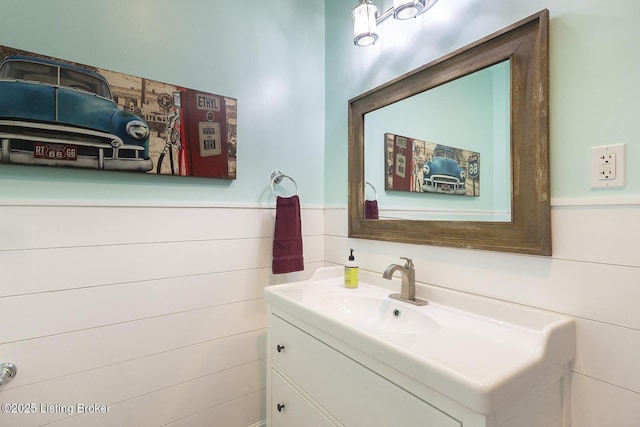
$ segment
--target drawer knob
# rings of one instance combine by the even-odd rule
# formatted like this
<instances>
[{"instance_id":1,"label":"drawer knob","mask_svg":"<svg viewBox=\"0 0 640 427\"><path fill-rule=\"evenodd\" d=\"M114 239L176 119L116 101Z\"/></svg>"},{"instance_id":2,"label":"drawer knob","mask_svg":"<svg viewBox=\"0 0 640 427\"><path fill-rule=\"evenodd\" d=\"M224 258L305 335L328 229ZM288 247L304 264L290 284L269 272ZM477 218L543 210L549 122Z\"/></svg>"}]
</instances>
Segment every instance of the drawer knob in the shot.
<instances>
[{"instance_id":1,"label":"drawer knob","mask_svg":"<svg viewBox=\"0 0 640 427\"><path fill-rule=\"evenodd\" d=\"M282 411L285 407L285 405L283 404L278 403L277 406L277 408L278 412L282 412Z\"/></svg>"},{"instance_id":2,"label":"drawer knob","mask_svg":"<svg viewBox=\"0 0 640 427\"><path fill-rule=\"evenodd\" d=\"M286 347L278 344L276 348L279 353L281 353L285 348Z\"/></svg>"}]
</instances>

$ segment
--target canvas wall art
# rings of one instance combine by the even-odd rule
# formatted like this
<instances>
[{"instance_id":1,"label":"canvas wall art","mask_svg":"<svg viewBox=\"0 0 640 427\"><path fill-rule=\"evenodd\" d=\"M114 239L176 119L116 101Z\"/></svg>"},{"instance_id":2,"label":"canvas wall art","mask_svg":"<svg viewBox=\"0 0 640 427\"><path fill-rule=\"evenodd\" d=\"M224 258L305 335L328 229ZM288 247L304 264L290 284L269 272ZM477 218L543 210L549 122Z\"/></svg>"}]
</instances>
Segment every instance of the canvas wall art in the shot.
<instances>
[{"instance_id":1,"label":"canvas wall art","mask_svg":"<svg viewBox=\"0 0 640 427\"><path fill-rule=\"evenodd\" d=\"M480 193L480 153L390 133L385 133L385 155L386 169L385 190L391 190L424 193L434 193L478 197Z\"/></svg>"},{"instance_id":2,"label":"canvas wall art","mask_svg":"<svg viewBox=\"0 0 640 427\"><path fill-rule=\"evenodd\" d=\"M236 179L237 115L237 100L229 97L161 82L0 46L0 164L14 164L134 172L138 173L230 179Z\"/></svg>"}]
</instances>

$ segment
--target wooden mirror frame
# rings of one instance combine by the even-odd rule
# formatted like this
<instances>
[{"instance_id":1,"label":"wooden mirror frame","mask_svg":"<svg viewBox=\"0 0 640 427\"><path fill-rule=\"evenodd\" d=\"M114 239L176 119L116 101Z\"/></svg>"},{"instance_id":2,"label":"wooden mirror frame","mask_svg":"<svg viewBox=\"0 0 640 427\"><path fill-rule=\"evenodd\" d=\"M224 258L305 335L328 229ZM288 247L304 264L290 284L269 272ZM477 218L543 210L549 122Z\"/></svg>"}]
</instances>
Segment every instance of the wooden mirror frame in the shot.
<instances>
[{"instance_id":1,"label":"wooden mirror frame","mask_svg":"<svg viewBox=\"0 0 640 427\"><path fill-rule=\"evenodd\" d=\"M348 237L408 243L434 245L551 256L550 189L549 174L548 39L549 13L546 9L508 27L449 54L354 98L349 101L349 158ZM477 71L510 59L511 134L511 222L404 220L386 220L364 219L365 186L364 171L364 127L365 114Z\"/></svg>"}]
</instances>

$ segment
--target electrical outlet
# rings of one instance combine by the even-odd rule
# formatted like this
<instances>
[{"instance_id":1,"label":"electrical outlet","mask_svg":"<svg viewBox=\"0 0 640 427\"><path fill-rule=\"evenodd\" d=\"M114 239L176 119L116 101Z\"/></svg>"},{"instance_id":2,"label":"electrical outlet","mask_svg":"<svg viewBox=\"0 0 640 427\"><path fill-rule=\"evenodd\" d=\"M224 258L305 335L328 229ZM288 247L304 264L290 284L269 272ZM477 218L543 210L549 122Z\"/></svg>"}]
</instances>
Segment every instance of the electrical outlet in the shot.
<instances>
[{"instance_id":1,"label":"electrical outlet","mask_svg":"<svg viewBox=\"0 0 640 427\"><path fill-rule=\"evenodd\" d=\"M611 181L616 179L616 153L606 153L598 156L598 173L600 177L599 180Z\"/></svg>"},{"instance_id":2,"label":"electrical outlet","mask_svg":"<svg viewBox=\"0 0 640 427\"><path fill-rule=\"evenodd\" d=\"M596 147L591 147L591 188L600 188L625 187L625 144L618 144L612 145Z\"/></svg>"}]
</instances>

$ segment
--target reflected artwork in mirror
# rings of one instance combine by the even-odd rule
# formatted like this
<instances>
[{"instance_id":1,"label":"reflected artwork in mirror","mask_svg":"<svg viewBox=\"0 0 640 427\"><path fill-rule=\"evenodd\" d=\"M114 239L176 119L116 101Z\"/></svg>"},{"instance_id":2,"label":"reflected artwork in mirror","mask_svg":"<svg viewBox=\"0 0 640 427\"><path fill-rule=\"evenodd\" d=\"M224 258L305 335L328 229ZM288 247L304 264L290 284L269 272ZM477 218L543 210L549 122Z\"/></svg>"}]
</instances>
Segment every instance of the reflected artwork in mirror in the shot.
<instances>
[{"instance_id":1,"label":"reflected artwork in mirror","mask_svg":"<svg viewBox=\"0 0 640 427\"><path fill-rule=\"evenodd\" d=\"M384 137L385 163L386 167L385 180L385 189L418 193L455 195L480 197L480 153L394 134L386 133Z\"/></svg>"},{"instance_id":2,"label":"reflected artwork in mirror","mask_svg":"<svg viewBox=\"0 0 640 427\"><path fill-rule=\"evenodd\" d=\"M542 255L551 255L548 137L548 10L536 14L361 95L349 101L349 237ZM431 167L429 160L436 157L436 146L439 154L456 158L457 169L441 173L439 179L452 179L454 174L465 190L442 181L440 191L398 191L424 188L434 183L425 179L425 171ZM365 183L384 190L377 194L379 213L378 220L365 216ZM425 152L414 154L421 143ZM455 193L471 197L452 197ZM401 178L392 180L394 174Z\"/></svg>"}]
</instances>

